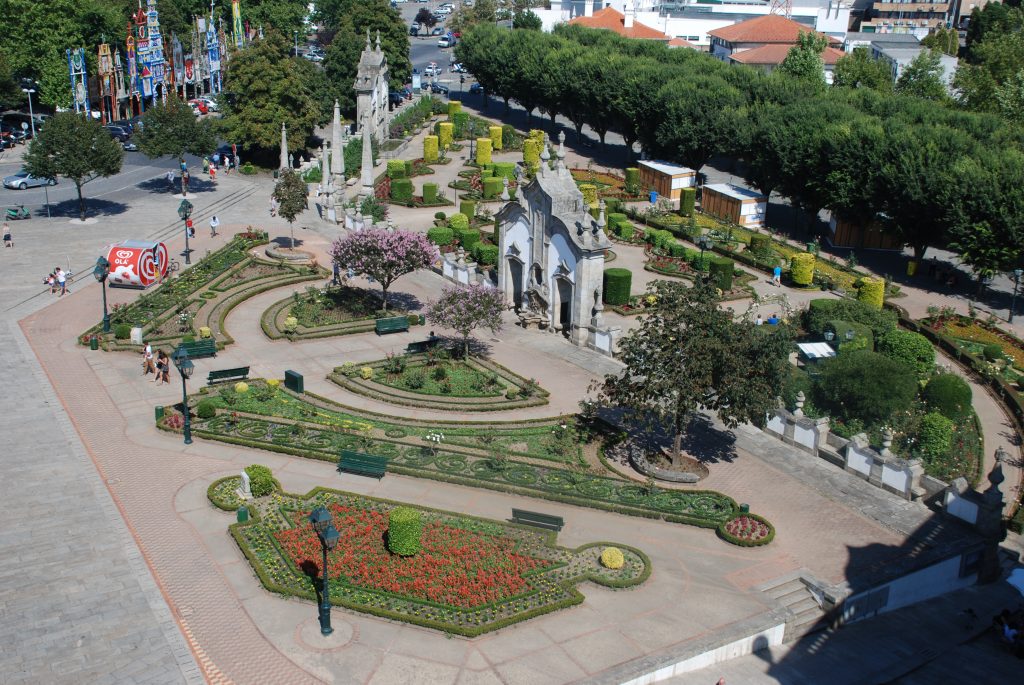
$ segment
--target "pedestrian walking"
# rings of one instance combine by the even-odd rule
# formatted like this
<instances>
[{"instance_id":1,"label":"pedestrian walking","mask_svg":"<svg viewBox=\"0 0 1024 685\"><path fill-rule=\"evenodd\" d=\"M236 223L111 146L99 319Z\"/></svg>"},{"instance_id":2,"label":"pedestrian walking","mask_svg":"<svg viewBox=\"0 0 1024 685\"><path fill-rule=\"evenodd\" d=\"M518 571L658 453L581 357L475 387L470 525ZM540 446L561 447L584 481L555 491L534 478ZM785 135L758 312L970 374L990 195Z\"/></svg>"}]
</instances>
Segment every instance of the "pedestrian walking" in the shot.
<instances>
[{"instance_id":1,"label":"pedestrian walking","mask_svg":"<svg viewBox=\"0 0 1024 685\"><path fill-rule=\"evenodd\" d=\"M61 269L58 266L55 273L59 290L59 296L62 296L68 293L66 281L67 277L65 272Z\"/></svg>"},{"instance_id":2,"label":"pedestrian walking","mask_svg":"<svg viewBox=\"0 0 1024 685\"><path fill-rule=\"evenodd\" d=\"M151 345L146 341L142 354L143 356L143 375L146 375L150 373L155 373L154 359Z\"/></svg>"},{"instance_id":3,"label":"pedestrian walking","mask_svg":"<svg viewBox=\"0 0 1024 685\"><path fill-rule=\"evenodd\" d=\"M225 175L229 175L230 167L229 157L226 153L222 158L223 164L223 170Z\"/></svg>"},{"instance_id":4,"label":"pedestrian walking","mask_svg":"<svg viewBox=\"0 0 1024 685\"><path fill-rule=\"evenodd\" d=\"M215 165L211 165L209 170L210 180L215 183L216 179L216 167Z\"/></svg>"},{"instance_id":5,"label":"pedestrian walking","mask_svg":"<svg viewBox=\"0 0 1024 685\"><path fill-rule=\"evenodd\" d=\"M776 265L773 270L773 276L772 283L776 286L781 287L781 279L782 269L780 265Z\"/></svg>"},{"instance_id":6,"label":"pedestrian walking","mask_svg":"<svg viewBox=\"0 0 1024 685\"><path fill-rule=\"evenodd\" d=\"M173 171L169 170L165 176L166 180L167 180L168 184L173 191L174 188L174 180L175 176Z\"/></svg>"},{"instance_id":7,"label":"pedestrian walking","mask_svg":"<svg viewBox=\"0 0 1024 685\"><path fill-rule=\"evenodd\" d=\"M155 383L160 383L162 379L167 359L162 349L157 351L156 362L156 370L153 381Z\"/></svg>"},{"instance_id":8,"label":"pedestrian walking","mask_svg":"<svg viewBox=\"0 0 1024 685\"><path fill-rule=\"evenodd\" d=\"M9 223L5 222L3 225L3 239L5 248L14 248L12 233Z\"/></svg>"},{"instance_id":9,"label":"pedestrian walking","mask_svg":"<svg viewBox=\"0 0 1024 685\"><path fill-rule=\"evenodd\" d=\"M159 354L163 357L163 367L161 375L161 382L164 384L169 384L169 370L171 363L168 355L161 350Z\"/></svg>"},{"instance_id":10,"label":"pedestrian walking","mask_svg":"<svg viewBox=\"0 0 1024 685\"><path fill-rule=\"evenodd\" d=\"M208 174L210 166L210 162L209 158L204 156L203 161L202 159L203 167L203 172Z\"/></svg>"},{"instance_id":11,"label":"pedestrian walking","mask_svg":"<svg viewBox=\"0 0 1024 685\"><path fill-rule=\"evenodd\" d=\"M270 216L275 218L277 211L278 205L277 201L275 197L271 196L270 201Z\"/></svg>"},{"instance_id":12,"label":"pedestrian walking","mask_svg":"<svg viewBox=\"0 0 1024 685\"><path fill-rule=\"evenodd\" d=\"M332 284L336 286L340 285L341 281L340 266L336 260L333 264L333 277Z\"/></svg>"},{"instance_id":13,"label":"pedestrian walking","mask_svg":"<svg viewBox=\"0 0 1024 685\"><path fill-rule=\"evenodd\" d=\"M216 237L217 235L217 229L220 224L218 217L214 214L211 218L209 223L210 227L210 234L211 238Z\"/></svg>"}]
</instances>

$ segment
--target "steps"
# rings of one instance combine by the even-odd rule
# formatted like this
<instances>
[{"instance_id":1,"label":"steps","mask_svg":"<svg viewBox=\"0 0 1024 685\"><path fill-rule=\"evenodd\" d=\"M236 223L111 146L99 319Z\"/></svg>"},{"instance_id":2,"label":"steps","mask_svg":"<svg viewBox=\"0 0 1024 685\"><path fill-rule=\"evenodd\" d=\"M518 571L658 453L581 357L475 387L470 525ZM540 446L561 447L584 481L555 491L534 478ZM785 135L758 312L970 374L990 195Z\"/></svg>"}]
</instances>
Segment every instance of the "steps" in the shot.
<instances>
[{"instance_id":1,"label":"steps","mask_svg":"<svg viewBox=\"0 0 1024 685\"><path fill-rule=\"evenodd\" d=\"M758 588L793 616L786 622L785 642L792 642L807 634L827 628L825 614L806 583L800 576L783 578Z\"/></svg>"}]
</instances>

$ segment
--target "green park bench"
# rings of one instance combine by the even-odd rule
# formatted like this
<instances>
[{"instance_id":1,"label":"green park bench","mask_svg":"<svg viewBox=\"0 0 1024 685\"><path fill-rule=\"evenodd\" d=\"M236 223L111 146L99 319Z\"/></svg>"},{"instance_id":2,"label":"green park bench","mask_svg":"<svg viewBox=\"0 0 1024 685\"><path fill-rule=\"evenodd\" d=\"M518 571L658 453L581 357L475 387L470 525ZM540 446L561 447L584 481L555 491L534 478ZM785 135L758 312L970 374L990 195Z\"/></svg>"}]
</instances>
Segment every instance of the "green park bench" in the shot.
<instances>
[{"instance_id":1,"label":"green park bench","mask_svg":"<svg viewBox=\"0 0 1024 685\"><path fill-rule=\"evenodd\" d=\"M187 353L190 359L209 357L215 357L217 352L216 343L213 338L205 338L203 339L180 343L179 348L184 349Z\"/></svg>"},{"instance_id":2,"label":"green park bench","mask_svg":"<svg viewBox=\"0 0 1024 685\"><path fill-rule=\"evenodd\" d=\"M437 337L433 337L426 340L411 342L406 346L405 351L408 354L415 354L424 353L428 350L436 346L439 341Z\"/></svg>"},{"instance_id":3,"label":"green park bench","mask_svg":"<svg viewBox=\"0 0 1024 685\"><path fill-rule=\"evenodd\" d=\"M341 450L338 464L338 471L353 473L359 475L371 476L379 479L385 476L388 458L370 455L349 450Z\"/></svg>"},{"instance_id":4,"label":"green park bench","mask_svg":"<svg viewBox=\"0 0 1024 685\"><path fill-rule=\"evenodd\" d=\"M561 517L523 510L512 508L512 521L518 523L555 531L560 531L564 525L564 521Z\"/></svg>"},{"instance_id":5,"label":"green park bench","mask_svg":"<svg viewBox=\"0 0 1024 685\"><path fill-rule=\"evenodd\" d=\"M407 317L403 316L391 317L376 319L375 324L376 333L380 335L397 332L403 332L409 330L409 322Z\"/></svg>"},{"instance_id":6,"label":"green park bench","mask_svg":"<svg viewBox=\"0 0 1024 685\"><path fill-rule=\"evenodd\" d=\"M243 381L248 379L250 366L210 371L207 380L208 385L221 382L238 381Z\"/></svg>"}]
</instances>

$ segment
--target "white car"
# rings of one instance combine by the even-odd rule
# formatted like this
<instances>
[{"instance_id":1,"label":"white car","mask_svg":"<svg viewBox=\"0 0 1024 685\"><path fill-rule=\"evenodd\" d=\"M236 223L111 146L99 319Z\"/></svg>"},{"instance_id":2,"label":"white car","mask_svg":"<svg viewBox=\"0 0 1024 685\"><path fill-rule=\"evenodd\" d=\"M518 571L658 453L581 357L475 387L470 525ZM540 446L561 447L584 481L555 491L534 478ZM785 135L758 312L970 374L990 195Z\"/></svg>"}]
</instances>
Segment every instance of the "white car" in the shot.
<instances>
[{"instance_id":1,"label":"white car","mask_svg":"<svg viewBox=\"0 0 1024 685\"><path fill-rule=\"evenodd\" d=\"M431 62L424 70L424 77L434 77L439 76L441 72L436 63ZM441 39L446 41L446 38Z\"/></svg>"},{"instance_id":2,"label":"white car","mask_svg":"<svg viewBox=\"0 0 1024 685\"><path fill-rule=\"evenodd\" d=\"M438 48L449 48L455 46L455 39L451 37L447 36L442 36L438 42Z\"/></svg>"}]
</instances>

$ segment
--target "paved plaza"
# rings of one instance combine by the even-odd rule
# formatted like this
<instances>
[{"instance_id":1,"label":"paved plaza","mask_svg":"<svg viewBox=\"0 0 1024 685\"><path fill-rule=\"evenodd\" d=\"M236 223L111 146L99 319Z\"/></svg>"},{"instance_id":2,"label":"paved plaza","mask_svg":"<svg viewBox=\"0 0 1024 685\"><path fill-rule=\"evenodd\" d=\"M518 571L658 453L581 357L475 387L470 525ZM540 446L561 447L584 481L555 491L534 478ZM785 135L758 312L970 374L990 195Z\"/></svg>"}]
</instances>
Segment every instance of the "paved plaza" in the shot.
<instances>
[{"instance_id":1,"label":"paved plaza","mask_svg":"<svg viewBox=\"0 0 1024 685\"><path fill-rule=\"evenodd\" d=\"M714 640L743 635L778 620L778 607L757 587L801 570L835 584L905 556L932 517L928 509L894 498L823 462L810 460L749 426L717 434L729 444L699 487L719 490L770 519L779 531L773 544L755 549L726 545L713 531L392 474L379 481L337 473L332 464L197 439L190 447L153 425L153 408L180 400L180 384L158 386L143 376L135 354L91 352L76 339L100 318L100 289L87 272L105 245L124 238L165 239L176 255L183 247L174 197L145 191L125 200L126 210L89 226L72 225L66 218L17 223L18 247L0 253L0 268L3 411L10 446L1 457L5 475L0 490L0 645L0 683L199 683L531 683L620 682L641 675L648 664L682 659ZM288 492L303 493L319 485L501 520L524 502L567 520L558 542L567 548L602 539L642 548L654 562L652 578L636 588L619 591L583 582L584 604L470 640L335 608L335 634L326 640L319 634L313 603L274 596L263 589L227 529L235 514L214 509L205 496L209 483L253 463L267 464ZM391 406L344 390L323 377L343 361L366 362L403 349L418 333L376 337L373 333L298 342L271 341L259 330L262 311L303 285L273 289L247 300L230 312L224 324L236 341L214 359L200 360L189 390L198 390L208 370L249 364L255 377L281 378L286 368L303 372L307 390L358 409L430 420L479 420L480 416ZM514 327L510 316L501 335L481 337L493 359L552 391L549 406L488 413L487 421L537 418L576 411L591 381L620 368L615 361L570 345L557 336ZM271 180L231 176L196 197L196 259L251 224L270 230L271 238L289 235L287 224L266 214ZM999 443L1014 451L1004 492L1013 497L1020 479L1019 454L998 404L975 385L975 403L985 431L987 458ZM296 223L296 237L326 265L329 245L343 230L321 223L310 210ZM399 280L393 289L426 302L437 294L444 280L433 272L418 272ZM65 298L42 292L39 282L53 264L67 262L80 274ZM734 664L735 682L798 682L748 660ZM393 209L395 225L421 230L429 226L433 211ZM637 249L623 248L616 263L645 276ZM205 220L215 212L221 218L220 238L209 238ZM109 290L111 304L135 299L135 291ZM454 163L431 179L444 185L460 166ZM715 682L714 668L681 682ZM927 294L907 291L907 304L926 301ZM794 305L803 305L807 294L790 293ZM950 646L973 637L967 631Z\"/></svg>"}]
</instances>

